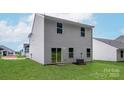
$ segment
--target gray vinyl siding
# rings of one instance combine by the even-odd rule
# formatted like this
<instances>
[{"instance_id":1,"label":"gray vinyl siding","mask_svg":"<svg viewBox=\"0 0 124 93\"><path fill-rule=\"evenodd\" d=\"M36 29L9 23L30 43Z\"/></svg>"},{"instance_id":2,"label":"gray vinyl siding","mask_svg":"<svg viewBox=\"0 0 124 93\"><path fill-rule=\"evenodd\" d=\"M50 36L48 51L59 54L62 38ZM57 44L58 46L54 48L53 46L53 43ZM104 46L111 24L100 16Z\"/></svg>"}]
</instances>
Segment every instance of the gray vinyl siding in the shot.
<instances>
[{"instance_id":1,"label":"gray vinyl siding","mask_svg":"<svg viewBox=\"0 0 124 93\"><path fill-rule=\"evenodd\" d=\"M30 47L29 54L30 58L36 61L40 63L44 64L44 16L40 15L35 15L35 17L32 29L32 34L30 38ZM32 54L32 58L31 58L31 54Z\"/></svg>"},{"instance_id":2,"label":"gray vinyl siding","mask_svg":"<svg viewBox=\"0 0 124 93\"><path fill-rule=\"evenodd\" d=\"M81 37L80 32L80 28L81 26L74 25L66 23L67 22L62 22L63 24L63 30L64 30L62 34L57 34L57 28L56 23L59 22L61 23L61 21L57 20L57 21L46 19L45 20L45 43L44 41L45 45L45 63L47 64L51 63L51 48L62 48L62 57L64 61L65 62L76 61L74 60L81 57L80 54L82 50L83 54L83 57L85 61L91 61L92 59L92 29L90 28L86 28L85 33L85 37ZM74 48L74 59L69 59L68 56L68 48ZM86 53L86 49L89 48L91 49L91 57L87 58Z\"/></svg>"},{"instance_id":3,"label":"gray vinyl siding","mask_svg":"<svg viewBox=\"0 0 124 93\"><path fill-rule=\"evenodd\" d=\"M45 17L44 15L36 14L35 17L32 29L32 34L29 41L30 41L29 57L38 62L44 64L51 64L51 48L61 48L62 50L62 62L69 63L70 63L74 62L77 58L81 58L80 52L81 53L82 51L83 55L83 59L86 61L91 61L92 59L92 27L87 25L88 26L84 25L82 26L81 24L75 23L72 22L72 23L61 19L60 21L58 18L56 22L56 19L53 20L53 19L49 17ZM63 33L61 34L57 34L57 22L58 22L63 23ZM74 48L74 58L69 58L68 55L68 48ZM80 30L81 26L82 28L83 26L87 26L85 28L85 37L81 37ZM91 57L88 57L88 59L86 53L87 48L90 48L91 50ZM32 58L31 58L31 54L32 54Z\"/></svg>"},{"instance_id":4,"label":"gray vinyl siding","mask_svg":"<svg viewBox=\"0 0 124 93\"><path fill-rule=\"evenodd\" d=\"M96 60L100 60L113 61L117 61L117 53L116 55L117 51L116 50L118 49L105 43L95 39L93 39L93 59Z\"/></svg>"},{"instance_id":5,"label":"gray vinyl siding","mask_svg":"<svg viewBox=\"0 0 124 93\"><path fill-rule=\"evenodd\" d=\"M117 52L117 61L124 61L124 49L118 49ZM123 51L123 57L121 59L121 53L119 52Z\"/></svg>"}]
</instances>

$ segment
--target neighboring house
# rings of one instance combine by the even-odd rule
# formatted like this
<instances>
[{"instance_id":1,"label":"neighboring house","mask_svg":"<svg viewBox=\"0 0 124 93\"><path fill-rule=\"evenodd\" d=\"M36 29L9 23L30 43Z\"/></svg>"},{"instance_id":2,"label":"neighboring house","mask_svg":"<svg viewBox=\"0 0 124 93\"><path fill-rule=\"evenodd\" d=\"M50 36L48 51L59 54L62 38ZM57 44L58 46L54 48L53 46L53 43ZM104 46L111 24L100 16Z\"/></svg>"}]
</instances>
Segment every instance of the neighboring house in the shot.
<instances>
[{"instance_id":1,"label":"neighboring house","mask_svg":"<svg viewBox=\"0 0 124 93\"><path fill-rule=\"evenodd\" d=\"M20 51L22 56L30 57L29 56L29 44L25 43L23 45L23 49Z\"/></svg>"},{"instance_id":2,"label":"neighboring house","mask_svg":"<svg viewBox=\"0 0 124 93\"><path fill-rule=\"evenodd\" d=\"M55 17L39 14L35 14L35 16L34 20L31 34L29 36L30 47L29 51L30 55L30 58L40 63L45 64L65 63L70 63L75 62L76 59L84 59L84 61L92 61L92 35L93 27L95 26L92 26L80 23L67 20Z\"/></svg>"},{"instance_id":3,"label":"neighboring house","mask_svg":"<svg viewBox=\"0 0 124 93\"><path fill-rule=\"evenodd\" d=\"M120 35L122 36L117 37L115 40L119 41L123 43L124 43L124 35Z\"/></svg>"},{"instance_id":4,"label":"neighboring house","mask_svg":"<svg viewBox=\"0 0 124 93\"><path fill-rule=\"evenodd\" d=\"M115 61L124 61L124 43L119 40L119 38L118 38L114 40L106 39L98 38L94 38L93 41L93 59L96 60L100 60Z\"/></svg>"},{"instance_id":5,"label":"neighboring house","mask_svg":"<svg viewBox=\"0 0 124 93\"><path fill-rule=\"evenodd\" d=\"M5 46L1 45L0 46L0 55L3 56L11 56L15 55L15 51Z\"/></svg>"}]
</instances>

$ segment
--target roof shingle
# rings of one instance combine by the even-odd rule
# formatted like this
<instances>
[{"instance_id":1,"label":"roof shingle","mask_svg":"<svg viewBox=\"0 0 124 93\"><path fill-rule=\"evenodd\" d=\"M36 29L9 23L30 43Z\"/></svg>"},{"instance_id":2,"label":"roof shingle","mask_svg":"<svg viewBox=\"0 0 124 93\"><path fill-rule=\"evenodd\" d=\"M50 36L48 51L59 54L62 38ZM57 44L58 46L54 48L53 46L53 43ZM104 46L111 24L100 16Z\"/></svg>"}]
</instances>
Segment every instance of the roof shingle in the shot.
<instances>
[{"instance_id":1,"label":"roof shingle","mask_svg":"<svg viewBox=\"0 0 124 93\"><path fill-rule=\"evenodd\" d=\"M124 49L124 43L120 41L107 39L97 38L93 38L99 41L103 42L107 44L120 49Z\"/></svg>"}]
</instances>

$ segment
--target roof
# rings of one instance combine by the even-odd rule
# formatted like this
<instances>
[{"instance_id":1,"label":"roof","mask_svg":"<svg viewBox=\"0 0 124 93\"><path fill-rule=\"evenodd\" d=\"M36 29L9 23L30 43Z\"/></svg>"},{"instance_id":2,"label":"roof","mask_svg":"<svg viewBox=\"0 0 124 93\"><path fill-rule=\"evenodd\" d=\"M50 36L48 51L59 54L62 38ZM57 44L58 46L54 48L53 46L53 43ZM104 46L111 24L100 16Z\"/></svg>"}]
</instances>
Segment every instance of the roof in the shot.
<instances>
[{"instance_id":1,"label":"roof","mask_svg":"<svg viewBox=\"0 0 124 93\"><path fill-rule=\"evenodd\" d=\"M15 51L3 45L0 45L0 49L1 47L2 49L10 51L15 52Z\"/></svg>"},{"instance_id":2,"label":"roof","mask_svg":"<svg viewBox=\"0 0 124 93\"><path fill-rule=\"evenodd\" d=\"M124 35L122 35L118 37L114 40L116 40L124 43Z\"/></svg>"},{"instance_id":3,"label":"roof","mask_svg":"<svg viewBox=\"0 0 124 93\"><path fill-rule=\"evenodd\" d=\"M107 39L99 38L93 38L95 39L102 42L114 47L121 49L124 49L124 43L120 42L121 41Z\"/></svg>"},{"instance_id":4,"label":"roof","mask_svg":"<svg viewBox=\"0 0 124 93\"><path fill-rule=\"evenodd\" d=\"M82 22L78 22L69 20L57 17L55 17L47 15L39 14L42 15L47 19L59 21L68 23L81 26L89 28L94 28L94 26L81 23Z\"/></svg>"}]
</instances>

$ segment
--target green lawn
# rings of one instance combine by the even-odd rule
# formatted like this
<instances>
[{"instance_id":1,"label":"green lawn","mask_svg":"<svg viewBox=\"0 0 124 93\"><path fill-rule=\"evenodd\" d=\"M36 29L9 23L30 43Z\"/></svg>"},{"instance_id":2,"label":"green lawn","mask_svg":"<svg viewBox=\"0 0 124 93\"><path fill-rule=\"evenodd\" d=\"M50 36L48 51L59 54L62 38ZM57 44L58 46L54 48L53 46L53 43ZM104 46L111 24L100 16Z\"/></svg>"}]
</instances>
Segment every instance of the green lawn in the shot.
<instances>
[{"instance_id":1,"label":"green lawn","mask_svg":"<svg viewBox=\"0 0 124 93\"><path fill-rule=\"evenodd\" d=\"M23 59L25 60L0 60L0 80L91 80L108 79L124 79L124 62L114 63L112 62L94 61L91 63L86 64L88 65L76 65L72 64L58 65L48 65L44 66L38 63L28 59Z\"/></svg>"},{"instance_id":2,"label":"green lawn","mask_svg":"<svg viewBox=\"0 0 124 93\"><path fill-rule=\"evenodd\" d=\"M19 58L25 58L25 56L23 56L20 54L16 54L16 57Z\"/></svg>"}]
</instances>

